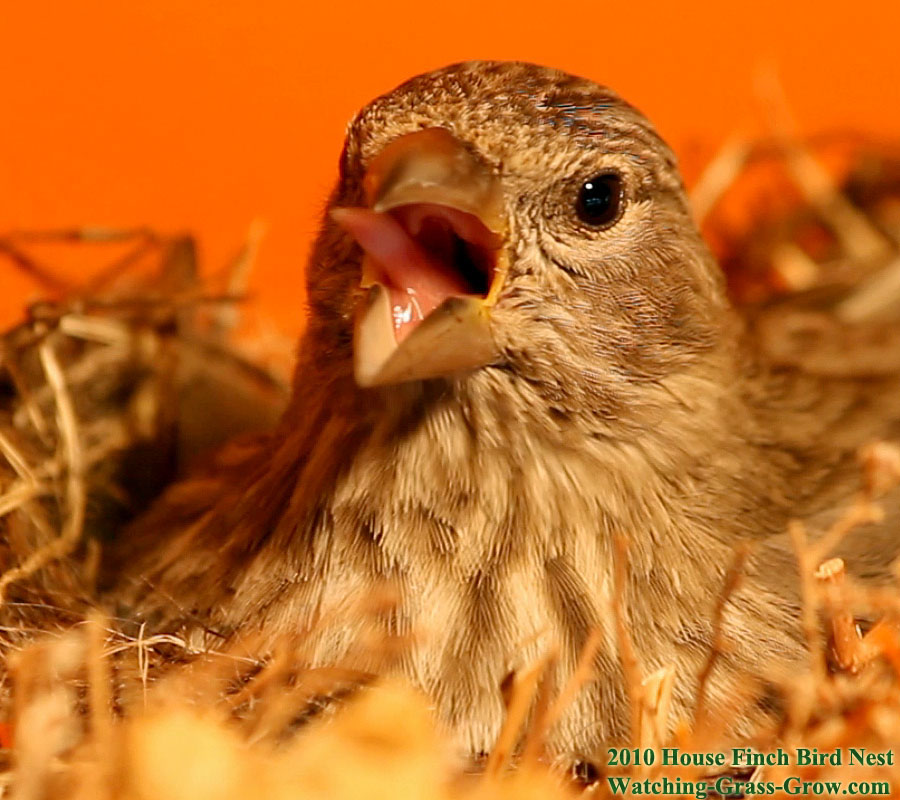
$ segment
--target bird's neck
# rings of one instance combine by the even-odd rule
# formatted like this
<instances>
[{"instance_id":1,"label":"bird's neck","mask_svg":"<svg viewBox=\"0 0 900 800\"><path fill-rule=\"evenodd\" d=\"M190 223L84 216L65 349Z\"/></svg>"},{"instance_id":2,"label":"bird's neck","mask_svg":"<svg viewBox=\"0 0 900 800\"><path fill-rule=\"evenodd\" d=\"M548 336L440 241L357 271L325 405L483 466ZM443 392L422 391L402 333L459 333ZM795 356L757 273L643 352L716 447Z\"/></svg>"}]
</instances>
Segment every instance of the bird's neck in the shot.
<instances>
[{"instance_id":1,"label":"bird's neck","mask_svg":"<svg viewBox=\"0 0 900 800\"><path fill-rule=\"evenodd\" d=\"M286 415L280 434L285 492L290 485L289 515L313 517L322 512L323 497L332 515L357 522L369 512L388 521L418 508L452 526L460 520L477 530L516 525L521 514L547 531L564 529L574 520L589 520L601 529L657 538L673 527L687 527L720 538L734 534L761 535L783 525L783 505L773 502L769 484L778 480L777 466L768 462L765 447L756 447L755 417L733 357L723 350L688 370L648 383L624 414L612 418L588 404L581 408L551 403L509 370L491 369L454 381L409 384L374 390L360 390L347 374L312 385ZM756 530L746 529L750 508ZM278 526L287 537L296 526Z\"/></svg>"},{"instance_id":2,"label":"bird's neck","mask_svg":"<svg viewBox=\"0 0 900 800\"><path fill-rule=\"evenodd\" d=\"M479 648L496 673L519 646L555 620L563 627L567 659L576 659L590 628L607 614L619 536L628 543L628 606L649 619L664 609L676 626L691 618L698 602L711 603L718 595L736 541L784 529L788 505L777 498L781 476L766 456L765 439L754 432L755 413L727 352L717 360L646 385L642 404L633 403L628 415L612 418L593 410L549 405L511 371L490 368L466 379L362 391L349 373L301 366L293 402L271 444L242 473L240 498L210 530L210 547L221 548L221 526L232 531L233 558L217 558L233 571L222 576L236 591L224 627L239 625L251 613L264 622L268 598L260 596L260 586L278 587L290 608L338 608L379 580L398 586L412 623L436 630L452 629L451 640L472 644L473 631L479 632ZM636 646L666 664L678 654L661 650L648 629L636 632ZM345 654L337 644L318 654L324 664ZM709 632L687 630L682 635L703 639ZM438 685L448 676L427 672ZM287 619L276 607L276 627ZM431 661L422 670L438 669Z\"/></svg>"}]
</instances>

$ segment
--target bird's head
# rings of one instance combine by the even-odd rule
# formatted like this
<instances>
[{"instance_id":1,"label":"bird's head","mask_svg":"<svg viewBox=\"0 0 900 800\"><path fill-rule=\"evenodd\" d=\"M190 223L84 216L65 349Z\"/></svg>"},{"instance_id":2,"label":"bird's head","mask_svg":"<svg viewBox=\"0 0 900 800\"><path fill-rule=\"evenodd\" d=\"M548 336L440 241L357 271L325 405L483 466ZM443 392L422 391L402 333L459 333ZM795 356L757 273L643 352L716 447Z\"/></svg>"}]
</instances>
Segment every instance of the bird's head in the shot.
<instances>
[{"instance_id":1,"label":"bird's head","mask_svg":"<svg viewBox=\"0 0 900 800\"><path fill-rule=\"evenodd\" d=\"M522 63L470 62L416 77L366 106L351 123L341 161L341 175L309 273L312 315L352 347L354 375L359 386L373 386L502 370L516 375L549 396L572 391L594 391L611 397L617 386L653 381L684 368L715 347L725 304L721 277L692 220L673 154L644 116L605 87L558 71Z\"/></svg>"}]
</instances>

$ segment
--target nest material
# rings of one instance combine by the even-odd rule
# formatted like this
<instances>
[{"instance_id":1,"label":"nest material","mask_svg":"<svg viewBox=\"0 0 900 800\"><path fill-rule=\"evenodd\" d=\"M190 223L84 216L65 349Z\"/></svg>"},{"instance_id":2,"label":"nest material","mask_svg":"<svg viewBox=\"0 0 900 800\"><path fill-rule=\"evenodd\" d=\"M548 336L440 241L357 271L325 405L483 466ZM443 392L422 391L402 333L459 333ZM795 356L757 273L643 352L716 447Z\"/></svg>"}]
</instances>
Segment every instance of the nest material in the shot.
<instances>
[{"instance_id":1,"label":"nest material","mask_svg":"<svg viewBox=\"0 0 900 800\"><path fill-rule=\"evenodd\" d=\"M0 415L1 643L15 692L2 703L0 760L15 739L15 768L0 773L20 798L192 798L299 797L482 798L571 796L579 782L545 761L542 738L585 681L591 681L592 641L588 642L579 670L557 698L546 697L541 679L553 654L513 677L507 694L508 714L500 739L475 778L453 756L424 699L404 686L340 669L303 669L303 642L285 641L277 652L259 653L248 640L220 652L195 653L176 636L128 637L112 621L89 610L102 542L201 450L233 432L271 424L285 399L280 383L239 355L224 336L234 322L234 278L215 296L196 279L192 242L133 231L123 236L136 247L84 290L72 291L31 259L18 239L0 240L0 249L45 287L65 295L30 308L28 320L3 337ZM886 291L898 270L898 170L869 168L875 158L892 164L891 155L856 145L834 180L820 166L818 151L791 142L737 143L723 149L694 189L698 215L727 267L735 296L752 303L780 293L840 284L850 287L846 319L876 318L900 298L900 291ZM761 750L781 747L889 749L900 738L900 594L892 590L865 592L850 584L839 562L825 560L829 546L878 513L877 496L900 480L900 450L878 443L861 454L867 490L840 518L824 542L810 547L800 526L792 529L802 577L810 661L781 692L787 712L782 727L761 729L750 743ZM721 623L728 598L740 579L743 554L738 553L715 614L716 636L701 678L696 714L690 721L669 718L674 670L647 671L631 644L626 609L615 603L620 653L632 707L630 747L717 751L725 748L722 717L708 708L703 689L729 639ZM792 181L795 205L773 217L765 210L745 216L740 234L729 222L728 206L761 164ZM900 768L825 767L767 767L752 773L754 781L776 781L800 773L807 780L885 780L900 788ZM663 768L658 764L620 769L631 779L703 780L702 768ZM855 628L854 611L875 609L883 621L864 636ZM610 797L602 753L598 771L583 770L577 778L599 778L590 793ZM327 701L362 683L370 686L340 708ZM133 267L150 252L157 268L137 275ZM815 620L821 612L830 620L831 636L826 642ZM249 259L244 253L230 274L243 274ZM32 644L36 632L50 630L57 635ZM828 235L810 238L810 224Z\"/></svg>"},{"instance_id":2,"label":"nest material","mask_svg":"<svg viewBox=\"0 0 900 800\"><path fill-rule=\"evenodd\" d=\"M143 232L77 233L10 237L0 242L0 250L47 288L58 290L61 282L34 260L27 250L46 239L70 239L72 247L87 248L99 238L108 244L138 240L126 259L119 259L83 288L64 287L61 297L29 306L26 320L0 337L0 588L0 649L7 651L38 630L69 627L91 607L103 543L205 449L234 433L272 425L285 399L284 384L245 359L227 344L227 330L233 326L236 297L228 293L214 294L197 279L194 242L188 237L164 238ZM249 253L243 252L229 274L243 273Z\"/></svg>"},{"instance_id":3,"label":"nest material","mask_svg":"<svg viewBox=\"0 0 900 800\"><path fill-rule=\"evenodd\" d=\"M690 193L697 217L726 274L733 299L740 304L759 304L776 297L812 290L842 297L835 316L846 323L898 318L900 307L900 146L876 143L862 136L822 136L802 145L790 137L756 141L736 139L726 144L705 170Z\"/></svg>"}]
</instances>

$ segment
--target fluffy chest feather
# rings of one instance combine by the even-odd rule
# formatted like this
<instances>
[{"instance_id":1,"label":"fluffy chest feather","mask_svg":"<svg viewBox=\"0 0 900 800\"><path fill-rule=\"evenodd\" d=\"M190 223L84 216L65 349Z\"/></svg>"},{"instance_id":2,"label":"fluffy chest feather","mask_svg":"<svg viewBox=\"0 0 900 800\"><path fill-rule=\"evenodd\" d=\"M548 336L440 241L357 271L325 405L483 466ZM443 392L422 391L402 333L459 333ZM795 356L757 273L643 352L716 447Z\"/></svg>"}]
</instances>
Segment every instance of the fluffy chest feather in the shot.
<instances>
[{"instance_id":1,"label":"fluffy chest feather","mask_svg":"<svg viewBox=\"0 0 900 800\"><path fill-rule=\"evenodd\" d=\"M496 736L504 714L500 686L505 676L551 651L558 653L557 685L566 680L592 631L599 630L603 644L596 657L597 677L561 723L559 735L586 753L599 741L617 734L627 718L612 608L617 535L629 542L624 591L636 642L650 667L675 665L684 676L679 702L688 705L692 674L707 655L711 639L709 615L731 557L730 519L712 510L696 488L705 454L688 454L684 462L663 470L654 436L625 442L581 435L546 435L547 425L532 429L524 415L506 416L479 406L491 419L472 420L467 403L453 400L412 419L404 413L379 415L326 492L311 499L312 507L275 548L264 549L240 574L230 611L235 627L258 626L270 634L312 628L311 659L319 664L348 663L366 669L383 670L386 650L368 644L399 636L402 646L391 652L389 666L408 675L434 697L443 717L454 725L469 752L487 748ZM776 628L771 648L789 650L783 615L767 612ZM758 616L768 597L748 601L741 614ZM319 441L334 441L327 428L344 424L336 417L320 431ZM391 592L390 611L379 605L383 587Z\"/></svg>"}]
</instances>

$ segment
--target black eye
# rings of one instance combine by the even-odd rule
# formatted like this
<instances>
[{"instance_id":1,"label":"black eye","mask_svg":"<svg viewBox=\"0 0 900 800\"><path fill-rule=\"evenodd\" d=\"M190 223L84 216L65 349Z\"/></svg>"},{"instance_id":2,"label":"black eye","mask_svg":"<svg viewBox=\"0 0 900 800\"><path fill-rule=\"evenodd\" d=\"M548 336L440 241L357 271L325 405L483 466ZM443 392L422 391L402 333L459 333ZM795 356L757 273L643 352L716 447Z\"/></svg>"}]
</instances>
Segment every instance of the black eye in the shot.
<instances>
[{"instance_id":1,"label":"black eye","mask_svg":"<svg viewBox=\"0 0 900 800\"><path fill-rule=\"evenodd\" d=\"M594 227L608 226L616 221L620 214L622 203L622 181L619 175L611 173L598 175L585 182L580 189L576 205L576 211L580 219L585 223Z\"/></svg>"}]
</instances>

